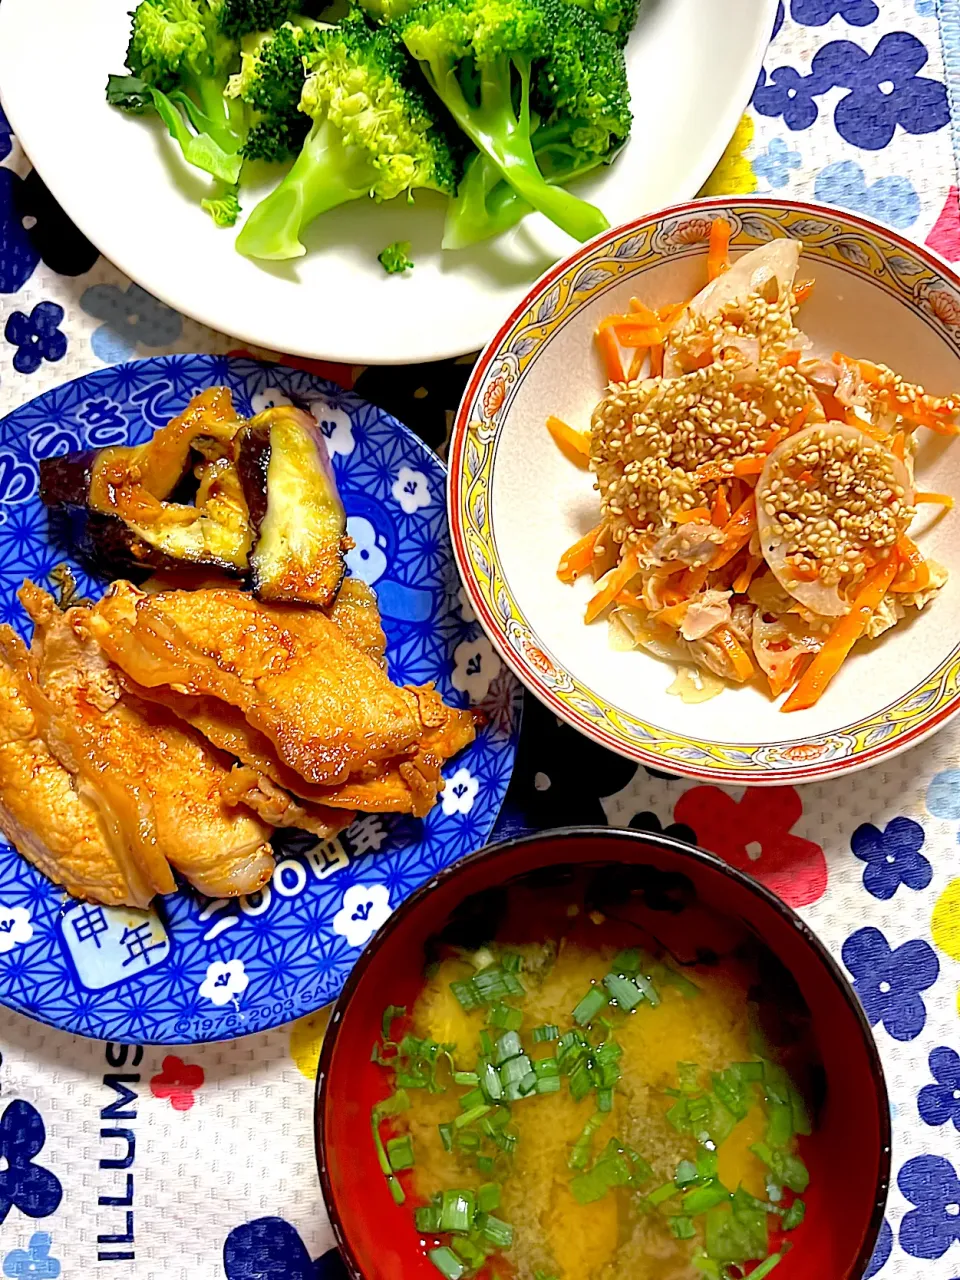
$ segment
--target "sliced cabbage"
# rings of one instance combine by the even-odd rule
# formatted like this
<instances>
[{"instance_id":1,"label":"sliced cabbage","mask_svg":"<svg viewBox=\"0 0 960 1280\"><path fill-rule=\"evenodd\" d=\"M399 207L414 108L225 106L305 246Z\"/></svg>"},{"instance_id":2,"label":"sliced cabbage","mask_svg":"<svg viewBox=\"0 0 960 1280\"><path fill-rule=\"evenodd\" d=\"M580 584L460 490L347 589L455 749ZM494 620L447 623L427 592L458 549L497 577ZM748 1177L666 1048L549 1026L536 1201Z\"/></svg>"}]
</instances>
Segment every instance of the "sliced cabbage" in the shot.
<instances>
[{"instance_id":1,"label":"sliced cabbage","mask_svg":"<svg viewBox=\"0 0 960 1280\"><path fill-rule=\"evenodd\" d=\"M800 241L789 238L777 238L740 256L728 270L706 285L691 301L671 328L672 335L692 316L702 316L709 320L715 318L725 309L736 303L745 303L754 295L768 293L771 281L775 280L779 294L792 287L798 268L802 245ZM683 372L676 358L675 349L668 333L664 365L664 376L670 378L680 376Z\"/></svg>"},{"instance_id":2,"label":"sliced cabbage","mask_svg":"<svg viewBox=\"0 0 960 1280\"><path fill-rule=\"evenodd\" d=\"M767 677L774 696L778 696L787 688L795 674L797 661L808 654L818 651L825 639L825 634L813 632L797 615L787 614L777 617L766 615L758 607L753 616L752 647L759 666Z\"/></svg>"},{"instance_id":3,"label":"sliced cabbage","mask_svg":"<svg viewBox=\"0 0 960 1280\"><path fill-rule=\"evenodd\" d=\"M849 611L849 603L842 598L837 586L827 584L818 578L810 582L797 580L787 560L787 546L778 524L767 515L765 505L775 466L803 448L816 432L826 432L837 438L844 438L881 453L889 463L897 482L904 489L904 503L912 504L914 493L912 482L906 467L885 445L872 439L853 426L833 421L808 427L784 441L771 452L756 486L756 503L761 552L771 570L786 591L815 614L825 617L837 617Z\"/></svg>"}]
</instances>

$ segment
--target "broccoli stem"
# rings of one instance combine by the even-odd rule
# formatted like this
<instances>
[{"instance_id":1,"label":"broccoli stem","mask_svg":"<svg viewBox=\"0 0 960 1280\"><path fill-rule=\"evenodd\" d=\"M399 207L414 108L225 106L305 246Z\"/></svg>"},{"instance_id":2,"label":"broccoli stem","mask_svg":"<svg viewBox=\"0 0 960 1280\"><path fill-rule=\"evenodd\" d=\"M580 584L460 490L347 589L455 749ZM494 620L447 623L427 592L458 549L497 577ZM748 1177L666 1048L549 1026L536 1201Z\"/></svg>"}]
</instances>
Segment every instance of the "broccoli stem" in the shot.
<instances>
[{"instance_id":1,"label":"broccoli stem","mask_svg":"<svg viewBox=\"0 0 960 1280\"><path fill-rule=\"evenodd\" d=\"M442 246L445 250L462 249L511 229L528 213L532 211L532 206L516 192L512 186L504 180L501 170L484 154L476 152L468 161L455 199L449 203L445 224Z\"/></svg>"},{"instance_id":2,"label":"broccoli stem","mask_svg":"<svg viewBox=\"0 0 960 1280\"><path fill-rule=\"evenodd\" d=\"M237 237L236 248L246 256L267 260L284 260L302 256L307 252L299 237L308 225L320 214L341 204L369 195L376 177L371 165L344 147L340 133L325 120L313 126L296 161L278 187L256 206Z\"/></svg>"},{"instance_id":3,"label":"broccoli stem","mask_svg":"<svg viewBox=\"0 0 960 1280\"><path fill-rule=\"evenodd\" d=\"M478 108L469 104L458 81L454 64L441 65L429 57L420 61L428 80L459 126L481 152L488 156L519 195L575 239L585 241L607 229L610 225L600 210L561 188L547 184L537 165L531 138L529 99L530 95L530 66L525 60L505 55L483 63L480 69L480 99ZM520 111L514 111L512 96L512 67L519 71L521 86Z\"/></svg>"}]
</instances>

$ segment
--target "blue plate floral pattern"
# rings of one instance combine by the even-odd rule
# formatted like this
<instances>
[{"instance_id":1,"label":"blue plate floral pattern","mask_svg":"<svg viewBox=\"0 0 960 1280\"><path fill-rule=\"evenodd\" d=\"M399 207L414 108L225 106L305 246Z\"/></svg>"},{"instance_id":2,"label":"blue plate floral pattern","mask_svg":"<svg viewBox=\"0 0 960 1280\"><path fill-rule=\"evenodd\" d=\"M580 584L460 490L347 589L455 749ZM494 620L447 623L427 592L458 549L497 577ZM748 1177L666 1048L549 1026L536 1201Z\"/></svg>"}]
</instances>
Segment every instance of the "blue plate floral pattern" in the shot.
<instances>
[{"instance_id":1,"label":"blue plate floral pattern","mask_svg":"<svg viewBox=\"0 0 960 1280\"><path fill-rule=\"evenodd\" d=\"M244 415L287 400L310 405L325 435L355 545L347 557L349 572L375 586L387 639L391 677L402 683L434 681L447 701L480 707L487 719L474 744L448 765L443 793L427 818L363 816L340 837L323 843L301 833L278 833L273 880L261 893L236 900L209 900L186 888L142 912L73 902L6 844L0 841L0 1003L66 1030L115 1042L186 1043L230 1038L288 1022L335 999L358 953L397 904L438 870L485 843L496 820L513 767L521 704L519 687L499 661L461 597L446 525L444 467L418 438L389 415L310 373L212 355L172 355L106 368L56 388L18 409L0 423L0 619L28 636L16 593L25 577L49 583L51 569L71 557L52 537L38 493L38 461L66 452L142 440L180 411L193 394L211 385L228 385ZM82 594L98 596L104 587L73 564Z\"/></svg>"}]
</instances>

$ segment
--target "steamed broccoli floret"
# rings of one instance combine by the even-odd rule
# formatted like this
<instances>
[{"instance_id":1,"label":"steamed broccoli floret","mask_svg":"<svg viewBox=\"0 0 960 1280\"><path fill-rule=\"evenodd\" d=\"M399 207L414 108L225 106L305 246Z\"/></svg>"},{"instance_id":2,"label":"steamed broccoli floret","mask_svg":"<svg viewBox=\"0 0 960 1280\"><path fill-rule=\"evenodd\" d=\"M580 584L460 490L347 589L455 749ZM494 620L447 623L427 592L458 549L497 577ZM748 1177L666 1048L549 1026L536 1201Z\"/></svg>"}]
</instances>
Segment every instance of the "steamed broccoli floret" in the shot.
<instances>
[{"instance_id":1,"label":"steamed broccoli floret","mask_svg":"<svg viewBox=\"0 0 960 1280\"><path fill-rule=\"evenodd\" d=\"M106 90L109 103L142 113L149 100L179 145L187 161L229 184L237 182L242 161L240 153L246 131L245 108L224 98L224 88L238 52L237 43L222 32L220 25L225 0L141 0L134 13L126 64L133 77L110 77Z\"/></svg>"},{"instance_id":2,"label":"steamed broccoli floret","mask_svg":"<svg viewBox=\"0 0 960 1280\"><path fill-rule=\"evenodd\" d=\"M290 19L299 7L293 0L223 0L220 21L221 30L230 35L238 37L251 33L275 29Z\"/></svg>"},{"instance_id":3,"label":"steamed broccoli floret","mask_svg":"<svg viewBox=\"0 0 960 1280\"><path fill-rule=\"evenodd\" d=\"M615 37L584 12L571 6L555 14L554 36L548 53L538 64L533 92L532 143L537 166L549 185L563 185L605 163L610 163L628 136L632 123L625 60ZM487 154L479 153L469 160L458 194L448 211L443 247L461 248L508 229L530 211L531 205L503 179L498 168Z\"/></svg>"},{"instance_id":4,"label":"steamed broccoli floret","mask_svg":"<svg viewBox=\"0 0 960 1280\"><path fill-rule=\"evenodd\" d=\"M388 274L395 274L414 269L414 262L410 257L411 241L397 241L386 247L378 256L378 260Z\"/></svg>"},{"instance_id":5,"label":"steamed broccoli floret","mask_svg":"<svg viewBox=\"0 0 960 1280\"><path fill-rule=\"evenodd\" d=\"M565 27L561 0L426 0L392 23L427 79L460 128L499 171L519 196L575 238L583 241L605 230L609 225L600 210L544 179L534 154L531 92L540 64L548 60Z\"/></svg>"},{"instance_id":6,"label":"steamed broccoli floret","mask_svg":"<svg viewBox=\"0 0 960 1280\"><path fill-rule=\"evenodd\" d=\"M244 38L241 45L241 71L230 78L226 92L229 97L240 98L249 107L250 123L244 147L245 158L278 161L295 156L300 149L310 128L310 119L299 109L301 96L306 77L303 58L317 47L316 31L324 29L310 19L301 18L280 27L275 31L265 31Z\"/></svg>"},{"instance_id":7,"label":"steamed broccoli floret","mask_svg":"<svg viewBox=\"0 0 960 1280\"><path fill-rule=\"evenodd\" d=\"M201 208L211 216L215 224L220 227L230 227L234 226L241 210L236 186L222 190L216 197L201 199Z\"/></svg>"},{"instance_id":8,"label":"steamed broccoli floret","mask_svg":"<svg viewBox=\"0 0 960 1280\"><path fill-rule=\"evenodd\" d=\"M340 26L316 33L317 49L306 59L309 73L299 106L313 124L295 164L277 188L256 207L237 238L238 251L262 259L285 259L304 255L301 233L319 214L345 202L368 196L380 201L423 187L452 194L456 179L451 149L418 90L408 82L405 60L391 31L371 29L362 13L350 13Z\"/></svg>"},{"instance_id":9,"label":"steamed broccoli floret","mask_svg":"<svg viewBox=\"0 0 960 1280\"><path fill-rule=\"evenodd\" d=\"M621 48L625 45L637 21L638 0L569 0L581 7L598 20L605 30L613 34Z\"/></svg>"}]
</instances>

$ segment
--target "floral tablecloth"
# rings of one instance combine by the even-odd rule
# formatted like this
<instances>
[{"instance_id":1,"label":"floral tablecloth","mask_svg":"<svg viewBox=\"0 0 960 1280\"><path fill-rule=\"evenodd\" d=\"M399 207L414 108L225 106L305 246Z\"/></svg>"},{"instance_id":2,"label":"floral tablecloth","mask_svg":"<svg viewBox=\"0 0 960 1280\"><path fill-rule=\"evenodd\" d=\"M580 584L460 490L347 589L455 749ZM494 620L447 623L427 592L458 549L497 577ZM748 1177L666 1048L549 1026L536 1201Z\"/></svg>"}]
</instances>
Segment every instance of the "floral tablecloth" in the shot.
<instances>
[{"instance_id":1,"label":"floral tablecloth","mask_svg":"<svg viewBox=\"0 0 960 1280\"><path fill-rule=\"evenodd\" d=\"M498 833L570 823L605 822L674 833L702 844L756 875L800 911L840 957L874 1027L890 1084L895 1137L894 1180L880 1243L867 1275L904 1280L951 1280L960 1275L960 875L960 720L886 767L801 790L723 791L654 774L590 745L529 699L516 772ZM118 1279L318 1280L342 1275L314 1173L312 1084L326 1015L230 1043L171 1051L81 1041L0 1010L0 1268L4 1277L114 1276ZM784 0L753 100L706 190L714 194L768 192L834 203L883 220L955 262L960 259L960 0ZM232 350L235 343L176 314L126 279L75 231L32 170L0 115L0 415L59 382L103 365L158 352ZM468 358L400 369L311 365L406 421L440 452L472 360ZM13 500L0 466L0 504Z\"/></svg>"}]
</instances>

